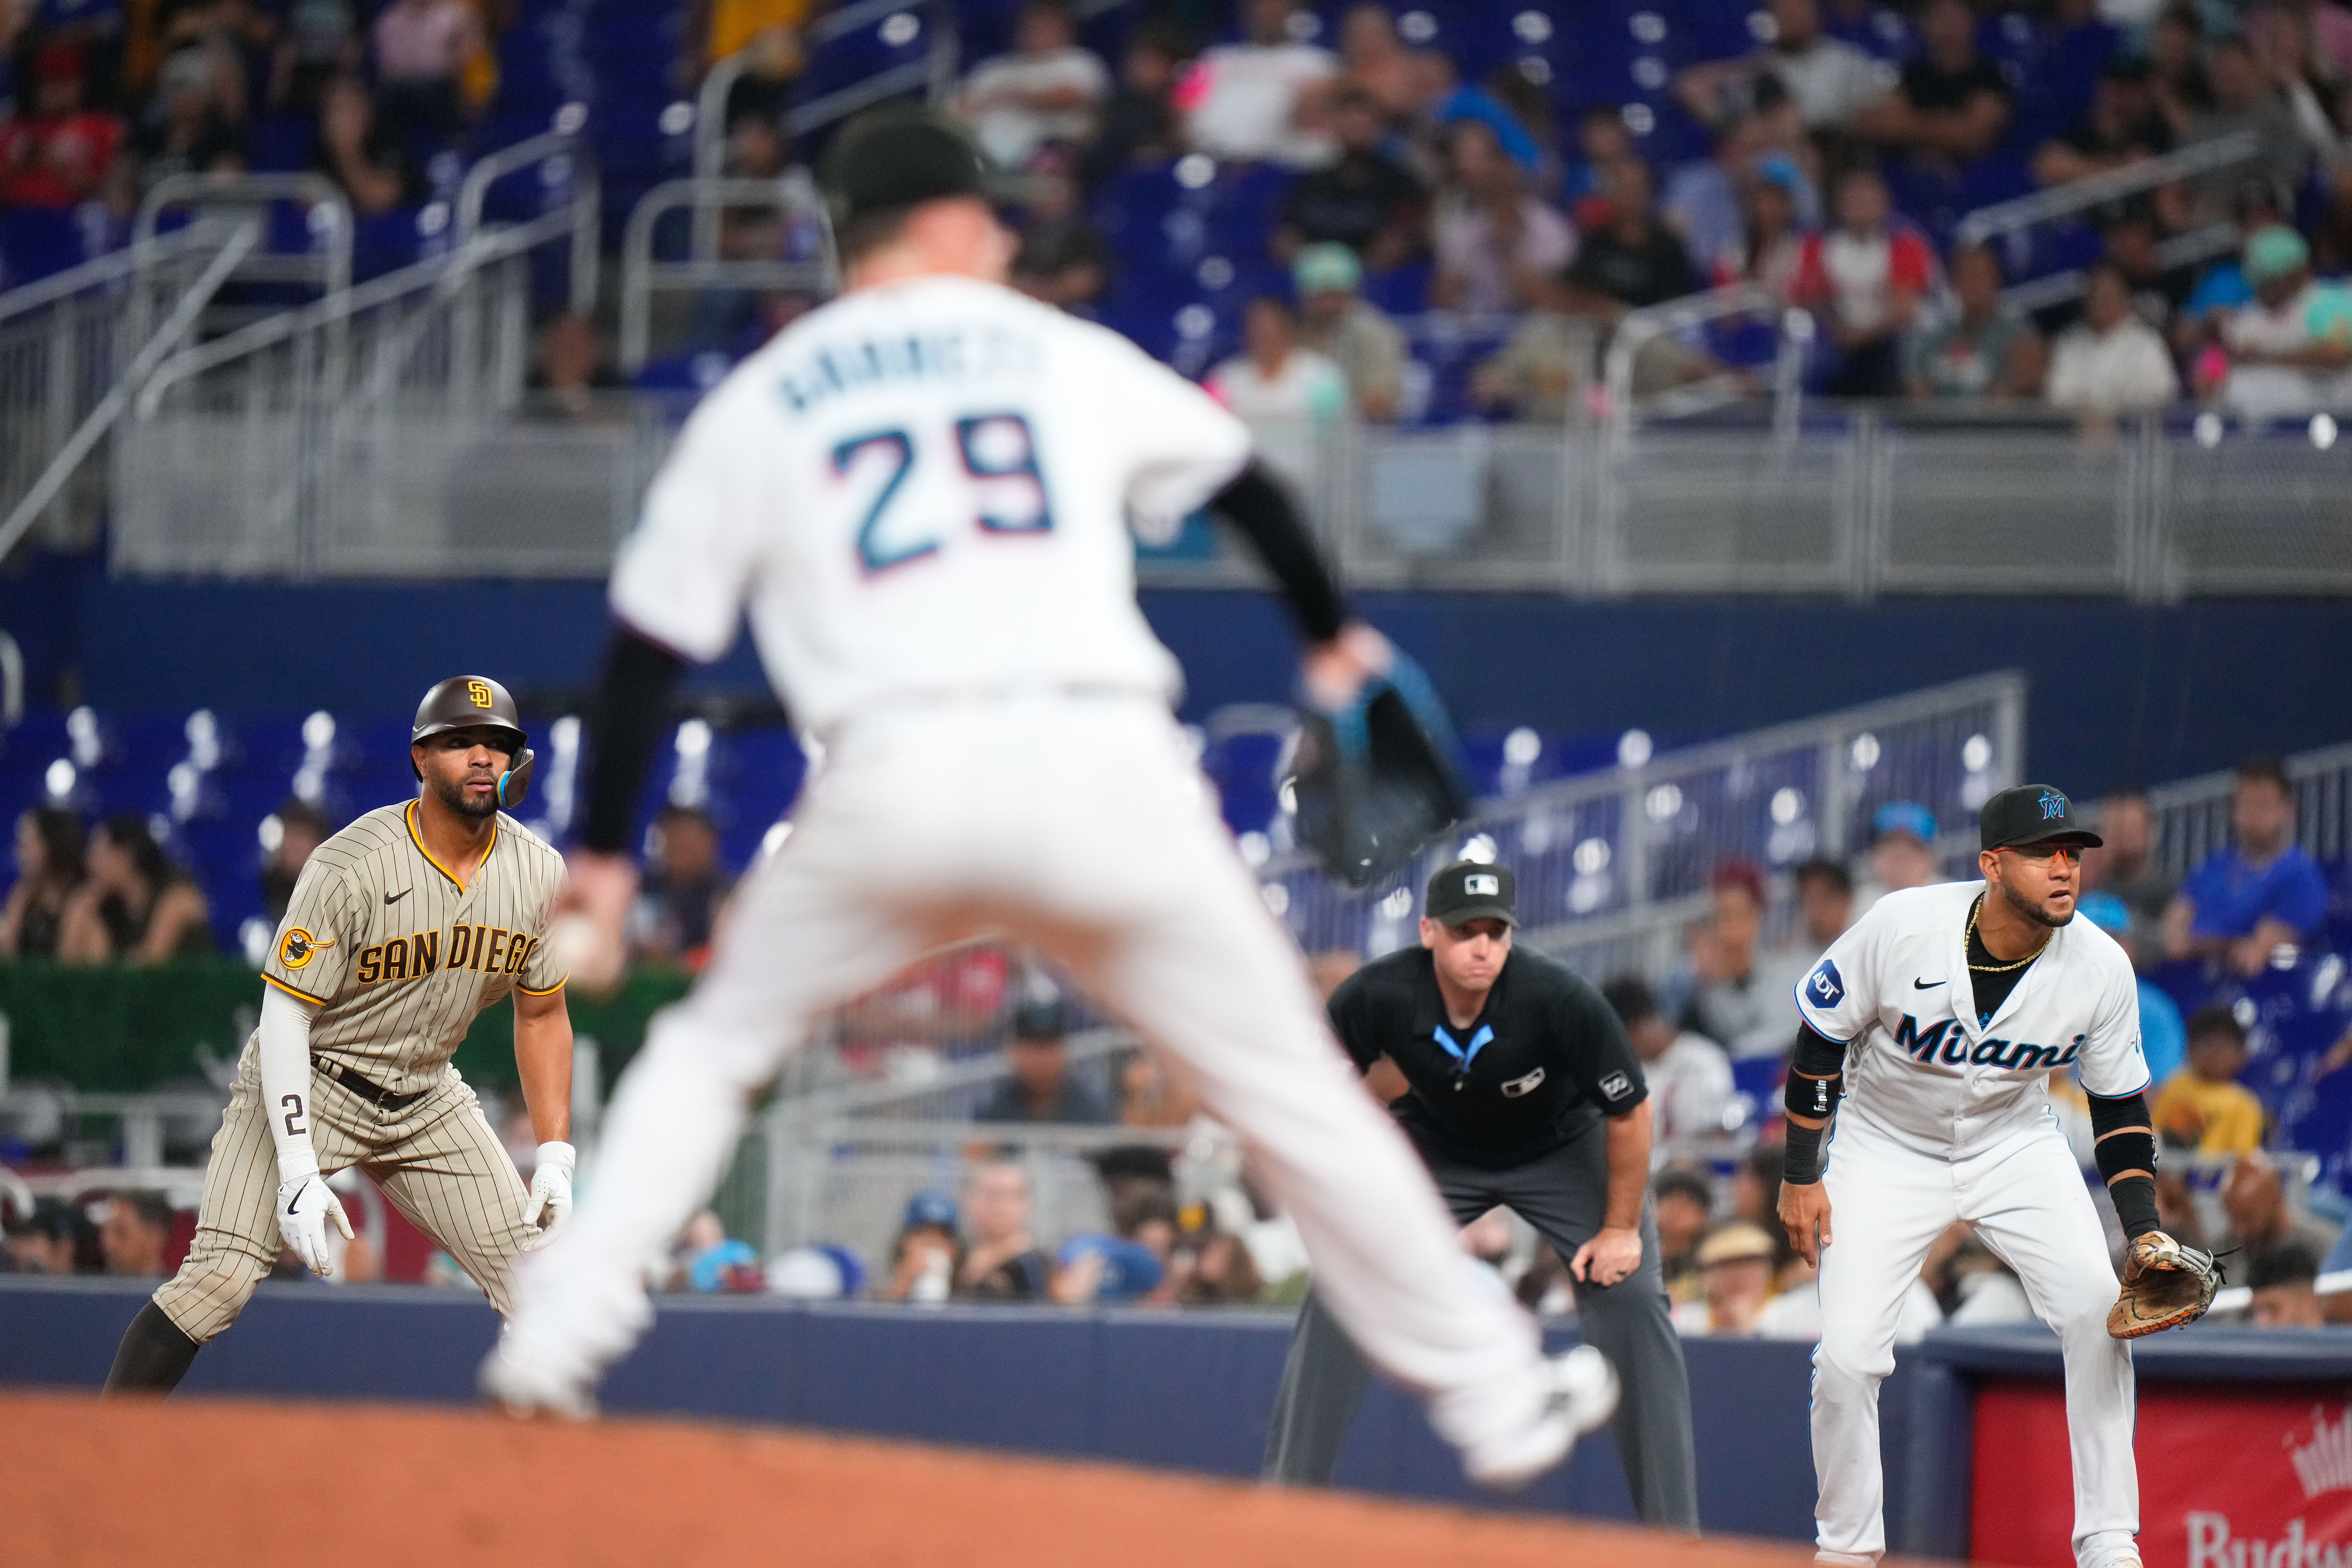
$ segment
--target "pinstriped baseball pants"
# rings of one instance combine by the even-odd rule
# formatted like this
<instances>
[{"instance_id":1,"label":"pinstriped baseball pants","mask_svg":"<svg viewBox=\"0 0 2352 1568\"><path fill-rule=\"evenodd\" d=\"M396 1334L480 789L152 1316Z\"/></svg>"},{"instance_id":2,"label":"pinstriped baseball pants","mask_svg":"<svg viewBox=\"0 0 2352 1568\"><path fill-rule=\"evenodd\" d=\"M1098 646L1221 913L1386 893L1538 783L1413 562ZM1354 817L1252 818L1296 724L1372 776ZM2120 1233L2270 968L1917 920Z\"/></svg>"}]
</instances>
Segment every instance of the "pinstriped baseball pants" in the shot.
<instances>
[{"instance_id":1,"label":"pinstriped baseball pants","mask_svg":"<svg viewBox=\"0 0 2352 1568\"><path fill-rule=\"evenodd\" d=\"M312 1140L323 1173L357 1165L376 1182L393 1205L465 1268L502 1315L509 1310L508 1268L530 1232L521 1219L528 1194L515 1166L487 1121L470 1087L451 1068L432 1090L397 1112L385 1112L317 1073L311 1079ZM229 1105L212 1145L194 1244L180 1271L152 1298L173 1323L200 1344L230 1326L284 1246L274 1212L278 1179L275 1145L260 1100L257 1054L250 1044L241 1058Z\"/></svg>"}]
</instances>

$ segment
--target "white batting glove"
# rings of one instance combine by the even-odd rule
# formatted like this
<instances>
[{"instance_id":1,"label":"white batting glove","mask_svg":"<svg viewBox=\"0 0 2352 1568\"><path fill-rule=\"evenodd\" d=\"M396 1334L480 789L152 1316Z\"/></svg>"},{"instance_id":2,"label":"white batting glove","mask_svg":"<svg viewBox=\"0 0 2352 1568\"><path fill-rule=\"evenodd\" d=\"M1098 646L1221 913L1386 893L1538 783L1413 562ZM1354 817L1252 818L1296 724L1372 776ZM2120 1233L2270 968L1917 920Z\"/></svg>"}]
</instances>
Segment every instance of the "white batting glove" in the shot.
<instances>
[{"instance_id":1,"label":"white batting glove","mask_svg":"<svg viewBox=\"0 0 2352 1568\"><path fill-rule=\"evenodd\" d=\"M341 1203L313 1165L309 1170L282 1168L276 1211L278 1226L285 1242L311 1272L323 1279L333 1273L326 1230L331 1221L347 1241L356 1235Z\"/></svg>"},{"instance_id":2,"label":"white batting glove","mask_svg":"<svg viewBox=\"0 0 2352 1568\"><path fill-rule=\"evenodd\" d=\"M573 1206L572 1180L577 1152L570 1142L551 1142L541 1143L523 1219L527 1226L541 1227L538 1234L524 1244L524 1251L536 1251L551 1241L568 1221Z\"/></svg>"}]
</instances>

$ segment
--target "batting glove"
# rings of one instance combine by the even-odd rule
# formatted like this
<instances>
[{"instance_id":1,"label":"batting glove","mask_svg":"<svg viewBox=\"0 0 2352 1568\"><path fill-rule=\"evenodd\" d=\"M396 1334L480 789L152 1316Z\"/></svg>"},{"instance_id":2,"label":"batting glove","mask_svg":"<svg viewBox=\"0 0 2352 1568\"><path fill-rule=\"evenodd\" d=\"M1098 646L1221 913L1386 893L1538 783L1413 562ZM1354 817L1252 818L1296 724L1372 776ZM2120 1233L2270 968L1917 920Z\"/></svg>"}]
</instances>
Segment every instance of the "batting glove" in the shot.
<instances>
[{"instance_id":1,"label":"batting glove","mask_svg":"<svg viewBox=\"0 0 2352 1568\"><path fill-rule=\"evenodd\" d=\"M284 1241L312 1273L323 1279L333 1273L326 1229L331 1222L348 1241L355 1233L341 1203L314 1167L306 1172L299 1169L281 1173L276 1213Z\"/></svg>"},{"instance_id":2,"label":"batting glove","mask_svg":"<svg viewBox=\"0 0 2352 1568\"><path fill-rule=\"evenodd\" d=\"M525 1243L524 1251L534 1251L545 1246L567 1223L573 1206L572 1178L576 1159L575 1148L568 1142L551 1142L541 1143L523 1219L527 1226L540 1227L539 1234Z\"/></svg>"}]
</instances>

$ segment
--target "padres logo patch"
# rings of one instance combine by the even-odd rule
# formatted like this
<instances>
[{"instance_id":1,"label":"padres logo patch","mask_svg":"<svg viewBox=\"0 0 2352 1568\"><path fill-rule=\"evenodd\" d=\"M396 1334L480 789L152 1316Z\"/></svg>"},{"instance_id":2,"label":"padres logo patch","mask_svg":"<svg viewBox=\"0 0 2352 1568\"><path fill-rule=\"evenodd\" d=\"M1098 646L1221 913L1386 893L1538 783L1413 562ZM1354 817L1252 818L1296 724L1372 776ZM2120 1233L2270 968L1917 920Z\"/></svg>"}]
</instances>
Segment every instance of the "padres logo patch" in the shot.
<instances>
[{"instance_id":1,"label":"padres logo patch","mask_svg":"<svg viewBox=\"0 0 2352 1568\"><path fill-rule=\"evenodd\" d=\"M467 682L467 696L475 706L485 709L493 707L493 699L488 684L478 678Z\"/></svg>"},{"instance_id":2,"label":"padres logo patch","mask_svg":"<svg viewBox=\"0 0 2352 1568\"><path fill-rule=\"evenodd\" d=\"M281 940L278 951L278 961L287 969L299 971L307 965L319 951L334 945L334 938L320 939L303 928L296 927L289 930Z\"/></svg>"}]
</instances>

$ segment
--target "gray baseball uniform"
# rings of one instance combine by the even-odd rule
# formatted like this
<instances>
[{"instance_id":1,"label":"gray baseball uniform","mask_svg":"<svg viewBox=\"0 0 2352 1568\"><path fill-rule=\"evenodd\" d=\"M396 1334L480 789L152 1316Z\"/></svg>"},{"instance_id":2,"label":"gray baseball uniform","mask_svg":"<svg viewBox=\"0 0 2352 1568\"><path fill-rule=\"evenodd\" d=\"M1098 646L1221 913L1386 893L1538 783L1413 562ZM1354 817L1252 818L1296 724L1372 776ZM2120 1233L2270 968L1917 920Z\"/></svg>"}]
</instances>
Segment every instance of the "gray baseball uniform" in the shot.
<instances>
[{"instance_id":1,"label":"gray baseball uniform","mask_svg":"<svg viewBox=\"0 0 2352 1568\"><path fill-rule=\"evenodd\" d=\"M550 847L503 814L471 882L462 885L424 848L411 801L370 811L320 846L303 869L262 978L318 1008L311 1026L312 1090L308 1106L284 1113L306 1116L322 1173L361 1166L399 1210L464 1267L501 1312L507 1311L507 1266L530 1233L521 1219L528 1194L515 1167L450 1058L478 1014L516 990L543 996L565 984L542 939L564 878L562 858ZM261 1093L257 1040L248 1040L208 1165L194 1241L185 1264L153 1299L176 1327L201 1344L227 1328L282 1247L274 1208L279 1171Z\"/></svg>"}]
</instances>

